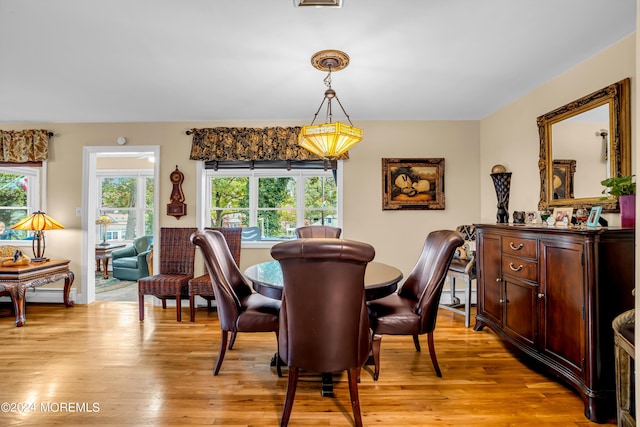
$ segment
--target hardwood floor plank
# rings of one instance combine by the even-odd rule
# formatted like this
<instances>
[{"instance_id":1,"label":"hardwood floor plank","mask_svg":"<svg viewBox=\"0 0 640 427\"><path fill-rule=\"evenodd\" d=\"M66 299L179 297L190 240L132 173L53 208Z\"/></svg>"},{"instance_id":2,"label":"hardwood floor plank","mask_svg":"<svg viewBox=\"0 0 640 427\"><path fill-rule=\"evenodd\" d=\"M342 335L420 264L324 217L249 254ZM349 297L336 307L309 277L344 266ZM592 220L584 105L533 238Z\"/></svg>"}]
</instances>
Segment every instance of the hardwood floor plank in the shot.
<instances>
[{"instance_id":1,"label":"hardwood floor plank","mask_svg":"<svg viewBox=\"0 0 640 427\"><path fill-rule=\"evenodd\" d=\"M175 322L175 310L146 305L145 322L139 323L136 303L102 301L68 308L61 305L28 305L27 324L17 329L8 310L0 311L0 333L3 337L0 363L4 368L0 380L0 402L14 402L14 412L0 411L0 426L204 426L279 426L287 378L278 378L270 360L277 348L274 334L239 334L234 349L227 352L219 376L213 377L212 370L218 351L220 333L216 313L198 309L195 322ZM463 327L463 317L441 310L435 335L435 346L443 377L435 377L424 337L421 352L416 352L411 337L384 336L382 343L380 380L374 383L369 366L363 369L359 386L363 423L369 426L479 426L539 427L596 426L584 417L582 400L572 390L530 369L509 353L490 331L477 332ZM290 426L349 426L353 423L346 374L334 374L335 398L320 397L320 377L312 373L302 373L290 421ZM183 318L188 319L188 307L183 307ZM17 407L26 402L35 406Z\"/></svg>"}]
</instances>

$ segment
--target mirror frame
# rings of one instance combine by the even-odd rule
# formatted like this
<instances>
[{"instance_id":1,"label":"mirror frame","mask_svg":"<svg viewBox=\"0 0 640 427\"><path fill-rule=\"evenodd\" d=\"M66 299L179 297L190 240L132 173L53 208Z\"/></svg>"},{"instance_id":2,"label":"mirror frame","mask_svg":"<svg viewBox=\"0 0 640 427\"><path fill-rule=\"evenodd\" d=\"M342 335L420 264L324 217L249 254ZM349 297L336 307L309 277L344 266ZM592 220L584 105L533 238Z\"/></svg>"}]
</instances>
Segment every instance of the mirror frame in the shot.
<instances>
[{"instance_id":1,"label":"mirror frame","mask_svg":"<svg viewBox=\"0 0 640 427\"><path fill-rule=\"evenodd\" d=\"M553 163L551 125L605 104L609 104L609 139L611 176L620 176L631 175L631 165L630 78L622 80L560 107L537 118L540 142L539 166L540 176L540 200L538 205L539 211L556 207L590 208L596 206L601 206L604 212L619 212L618 201L610 199L605 201L600 201L601 195L583 198L554 199L550 196L553 192L551 187L552 183Z\"/></svg>"}]
</instances>

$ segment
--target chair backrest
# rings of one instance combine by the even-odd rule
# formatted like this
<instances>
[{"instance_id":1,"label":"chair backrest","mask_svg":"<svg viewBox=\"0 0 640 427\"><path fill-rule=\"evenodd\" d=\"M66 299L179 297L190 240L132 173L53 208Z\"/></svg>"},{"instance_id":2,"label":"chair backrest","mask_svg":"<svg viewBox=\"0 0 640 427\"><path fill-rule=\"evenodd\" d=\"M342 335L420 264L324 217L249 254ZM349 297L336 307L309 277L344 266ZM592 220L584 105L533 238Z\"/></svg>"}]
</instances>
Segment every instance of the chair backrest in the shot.
<instances>
[{"instance_id":1,"label":"chair backrest","mask_svg":"<svg viewBox=\"0 0 640 427\"><path fill-rule=\"evenodd\" d=\"M133 244L134 248L135 246L136 254L139 254L148 250L149 250L150 246L153 242L153 237L149 235L145 235L147 236L142 236L133 240Z\"/></svg>"},{"instance_id":2,"label":"chair backrest","mask_svg":"<svg viewBox=\"0 0 640 427\"><path fill-rule=\"evenodd\" d=\"M234 332L236 328L235 323L241 311L240 299L252 293L251 287L248 281L240 271L232 256L224 236L221 232L216 230L207 229L192 234L191 241L201 249L204 262L211 279L216 300L218 316L221 329Z\"/></svg>"},{"instance_id":3,"label":"chair backrest","mask_svg":"<svg viewBox=\"0 0 640 427\"><path fill-rule=\"evenodd\" d=\"M280 262L283 274L283 296L280 314L279 355L290 366L320 372L332 372L355 368L363 364L369 354L369 322L364 293L364 276L367 263L374 258L375 252L371 245L353 241L329 238L309 238L283 242L272 246L271 256Z\"/></svg>"},{"instance_id":4,"label":"chair backrest","mask_svg":"<svg viewBox=\"0 0 640 427\"><path fill-rule=\"evenodd\" d=\"M456 231L460 232L464 240L463 245L457 248L454 253L452 264L452 269L459 271L463 266L465 267L464 271L471 276L475 278L475 250L476 230L474 225L461 225L456 228Z\"/></svg>"},{"instance_id":5,"label":"chair backrest","mask_svg":"<svg viewBox=\"0 0 640 427\"><path fill-rule=\"evenodd\" d=\"M313 225L309 226L304 226L296 228L295 233L298 238L339 238L341 234L342 229L338 227L317 225Z\"/></svg>"},{"instance_id":6,"label":"chair backrest","mask_svg":"<svg viewBox=\"0 0 640 427\"><path fill-rule=\"evenodd\" d=\"M420 334L434 331L438 306L447 271L455 251L464 241L462 236L458 231L444 230L430 232L426 239L420 256L414 267L397 293L403 297L416 301L415 310L421 317L421 326Z\"/></svg>"},{"instance_id":7,"label":"chair backrest","mask_svg":"<svg viewBox=\"0 0 640 427\"><path fill-rule=\"evenodd\" d=\"M215 230L221 232L225 238L228 247L234 260L238 266L240 266L241 252L241 248L242 234L243 228L239 227L212 227L210 228L205 228L208 230Z\"/></svg>"},{"instance_id":8,"label":"chair backrest","mask_svg":"<svg viewBox=\"0 0 640 427\"><path fill-rule=\"evenodd\" d=\"M161 228L160 233L160 274L189 274L193 275L194 271L195 255L195 247L191 242L190 237L193 232L197 231L197 228Z\"/></svg>"}]
</instances>

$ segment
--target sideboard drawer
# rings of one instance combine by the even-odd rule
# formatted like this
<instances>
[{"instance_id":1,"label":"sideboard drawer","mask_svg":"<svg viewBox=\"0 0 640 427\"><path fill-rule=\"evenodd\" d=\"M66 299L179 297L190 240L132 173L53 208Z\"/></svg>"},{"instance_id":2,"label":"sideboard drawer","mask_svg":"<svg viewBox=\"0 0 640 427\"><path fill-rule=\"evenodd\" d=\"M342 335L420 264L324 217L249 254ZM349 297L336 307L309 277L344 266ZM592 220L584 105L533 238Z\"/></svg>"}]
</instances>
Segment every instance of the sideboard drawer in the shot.
<instances>
[{"instance_id":1,"label":"sideboard drawer","mask_svg":"<svg viewBox=\"0 0 640 427\"><path fill-rule=\"evenodd\" d=\"M537 259L537 240L504 235L502 241L502 250L503 254L529 258Z\"/></svg>"},{"instance_id":2,"label":"sideboard drawer","mask_svg":"<svg viewBox=\"0 0 640 427\"><path fill-rule=\"evenodd\" d=\"M507 275L528 281L537 282L537 263L535 262L526 261L518 257L514 257L506 255L503 255L502 260L502 265L501 267L503 275Z\"/></svg>"}]
</instances>

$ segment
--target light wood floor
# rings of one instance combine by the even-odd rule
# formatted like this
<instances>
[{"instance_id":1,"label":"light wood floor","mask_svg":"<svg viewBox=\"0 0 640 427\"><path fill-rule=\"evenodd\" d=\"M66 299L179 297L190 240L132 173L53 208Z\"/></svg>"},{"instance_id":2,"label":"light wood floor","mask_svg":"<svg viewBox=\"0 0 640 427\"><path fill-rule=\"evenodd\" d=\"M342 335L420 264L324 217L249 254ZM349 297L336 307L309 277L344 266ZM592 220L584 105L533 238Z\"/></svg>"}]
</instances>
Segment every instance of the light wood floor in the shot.
<instances>
[{"instance_id":1,"label":"light wood floor","mask_svg":"<svg viewBox=\"0 0 640 427\"><path fill-rule=\"evenodd\" d=\"M10 310L0 307L0 367L0 402L31 403L20 413L6 413L7 405L0 407L0 425L49 426L189 426L212 425L237 426L279 426L287 379L278 377L269 362L275 350L276 340L274 334L239 334L234 350L228 352L219 376L213 378L212 369L217 353L220 333L215 312L198 309L195 323L189 323L188 307L183 309L183 323L176 323L174 310L147 306L145 322L139 323L137 303L103 301L66 309L61 305L28 305L26 326L16 329ZM374 383L369 371L363 370L359 389L364 426L393 426L596 426L584 417L582 400L572 390L528 368L508 353L491 332L465 329L461 317L441 310L435 335L435 345L443 377L435 377L424 339L422 353L416 353L410 337L383 337L380 380ZM350 426L352 421L346 376L336 375L335 398L321 398L319 377L308 374L300 380L291 419L290 426Z\"/></svg>"}]
</instances>

